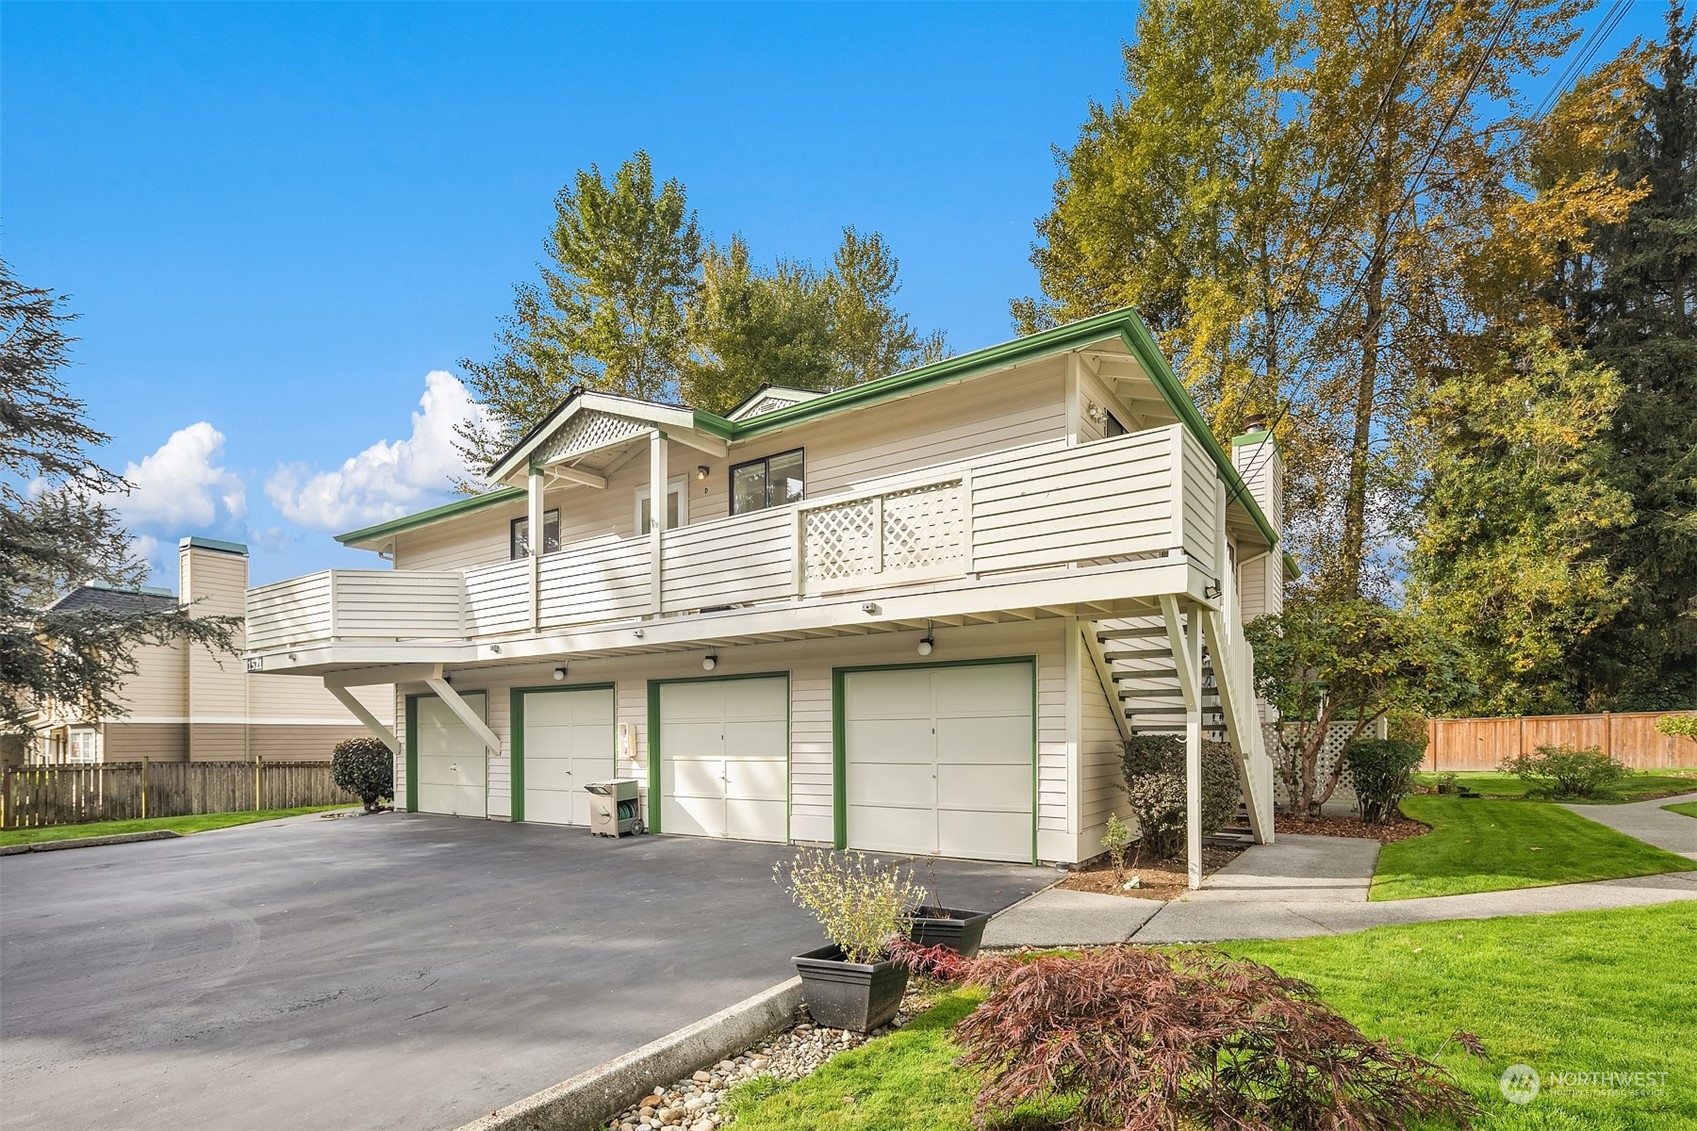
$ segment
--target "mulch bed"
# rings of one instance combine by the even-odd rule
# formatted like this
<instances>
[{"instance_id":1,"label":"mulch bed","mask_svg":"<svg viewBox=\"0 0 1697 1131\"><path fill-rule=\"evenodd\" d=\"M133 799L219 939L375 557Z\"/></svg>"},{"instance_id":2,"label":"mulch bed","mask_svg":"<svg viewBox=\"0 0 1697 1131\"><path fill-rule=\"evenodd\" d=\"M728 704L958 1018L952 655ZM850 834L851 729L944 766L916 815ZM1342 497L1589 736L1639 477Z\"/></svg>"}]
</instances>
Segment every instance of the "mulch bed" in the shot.
<instances>
[{"instance_id":1,"label":"mulch bed","mask_svg":"<svg viewBox=\"0 0 1697 1131\"><path fill-rule=\"evenodd\" d=\"M1388 843L1423 835L1431 831L1428 826L1400 815L1387 824L1371 824L1355 817L1333 816L1310 817L1294 815L1275 814L1275 834L1315 835L1377 840Z\"/></svg>"},{"instance_id":2,"label":"mulch bed","mask_svg":"<svg viewBox=\"0 0 1697 1131\"><path fill-rule=\"evenodd\" d=\"M1184 860L1159 862L1153 864L1133 863L1133 857L1128 854L1127 876L1137 876L1142 886L1123 891L1107 858L1100 858L1073 871L1058 885L1064 889L1164 901L1173 899L1188 892L1188 875ZM1205 875L1214 872L1240 854L1244 849L1237 847L1203 846L1203 871Z\"/></svg>"}]
</instances>

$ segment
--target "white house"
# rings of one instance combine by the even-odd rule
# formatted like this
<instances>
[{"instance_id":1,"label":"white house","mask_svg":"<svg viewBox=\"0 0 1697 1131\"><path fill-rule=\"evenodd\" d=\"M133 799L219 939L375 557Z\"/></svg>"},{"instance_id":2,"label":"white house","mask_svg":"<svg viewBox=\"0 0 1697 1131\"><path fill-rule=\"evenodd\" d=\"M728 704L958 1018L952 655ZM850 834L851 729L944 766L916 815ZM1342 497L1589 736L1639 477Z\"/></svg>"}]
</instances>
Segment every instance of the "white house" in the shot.
<instances>
[{"instance_id":1,"label":"white house","mask_svg":"<svg viewBox=\"0 0 1697 1131\"><path fill-rule=\"evenodd\" d=\"M394 684L399 732L365 719L397 752L398 801L409 810L518 821L584 822L584 783L617 775L641 779L651 831L1013 861L1075 862L1097 856L1105 820L1124 804L1119 765L1122 737L1146 729L1199 737L1218 729L1236 746L1256 835L1271 838L1272 784L1241 624L1278 606L1286 559L1279 546L1281 465L1269 434L1257 431L1222 450L1134 311L1117 311L830 394L766 387L729 415L575 391L489 471L489 492L339 537L389 560L392 570L329 571L250 590L247 605L250 666L322 680L332 690Z\"/></svg>"}]
</instances>

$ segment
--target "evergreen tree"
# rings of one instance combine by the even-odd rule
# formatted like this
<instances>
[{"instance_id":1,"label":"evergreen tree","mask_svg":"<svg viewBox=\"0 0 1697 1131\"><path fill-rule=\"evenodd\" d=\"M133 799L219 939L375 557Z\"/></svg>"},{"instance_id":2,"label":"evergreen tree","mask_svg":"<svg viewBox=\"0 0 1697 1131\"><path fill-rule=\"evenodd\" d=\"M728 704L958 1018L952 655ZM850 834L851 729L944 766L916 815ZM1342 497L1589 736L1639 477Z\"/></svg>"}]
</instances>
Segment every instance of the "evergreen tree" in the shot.
<instances>
[{"instance_id":1,"label":"evergreen tree","mask_svg":"<svg viewBox=\"0 0 1697 1131\"><path fill-rule=\"evenodd\" d=\"M1693 71L1694 25L1676 2L1667 13L1668 41L1659 53L1658 81L1643 85L1635 128L1613 164L1622 181L1639 184L1647 191L1618 222L1598 226L1588 285L1579 295L1587 350L1596 361L1618 370L1625 389L1609 431L1611 483L1633 500L1633 522L1596 540L1592 554L1626 585L1626 600L1620 612L1586 639L1576 653L1573 672L1576 696L1590 709L1632 709L1697 706L1697 77Z\"/></svg>"},{"instance_id":2,"label":"evergreen tree","mask_svg":"<svg viewBox=\"0 0 1697 1131\"><path fill-rule=\"evenodd\" d=\"M86 405L69 395L58 373L69 363L68 315L61 296L20 284L0 259L0 731L28 734L31 710L65 705L93 717L123 716L127 710L117 695L124 679L137 671L133 656L138 646L185 639L220 651L229 649L240 618L194 617L187 608L127 612L108 608L54 609L55 602L73 588L98 581L124 589L141 584L148 574L109 500L129 487L119 476L99 466L90 452L108 439L86 421Z\"/></svg>"},{"instance_id":3,"label":"evergreen tree","mask_svg":"<svg viewBox=\"0 0 1697 1131\"><path fill-rule=\"evenodd\" d=\"M835 364L831 387L843 387L882 377L946 357L947 344L941 331L923 335L914 330L907 315L896 310L892 302L901 285L898 278L899 263L881 234L875 232L863 237L852 227L844 228L841 242L834 255L829 281L832 327L832 348Z\"/></svg>"}]
</instances>

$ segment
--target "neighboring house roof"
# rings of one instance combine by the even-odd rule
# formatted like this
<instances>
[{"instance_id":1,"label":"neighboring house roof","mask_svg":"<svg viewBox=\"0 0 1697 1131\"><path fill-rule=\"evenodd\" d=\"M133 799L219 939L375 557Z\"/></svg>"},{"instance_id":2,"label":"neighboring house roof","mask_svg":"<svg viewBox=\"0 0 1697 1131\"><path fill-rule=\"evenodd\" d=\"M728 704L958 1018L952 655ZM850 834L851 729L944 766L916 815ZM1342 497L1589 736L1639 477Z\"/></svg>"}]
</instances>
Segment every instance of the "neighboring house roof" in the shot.
<instances>
[{"instance_id":1,"label":"neighboring house roof","mask_svg":"<svg viewBox=\"0 0 1697 1131\"><path fill-rule=\"evenodd\" d=\"M98 610L128 614L148 612L166 612L178 608L178 600L170 590L156 587L141 587L133 589L116 588L101 584L91 584L73 589L50 606L54 611L72 611Z\"/></svg>"},{"instance_id":2,"label":"neighboring house roof","mask_svg":"<svg viewBox=\"0 0 1697 1131\"><path fill-rule=\"evenodd\" d=\"M726 414L726 419L736 423L769 412L822 397L827 394L821 391L763 383L745 400Z\"/></svg>"},{"instance_id":3,"label":"neighboring house roof","mask_svg":"<svg viewBox=\"0 0 1697 1131\"><path fill-rule=\"evenodd\" d=\"M735 420L700 410L576 389L492 467L488 479L496 484L529 467L533 458L579 414L597 412L696 438L696 442L736 442L846 411L905 397L1109 340L1120 341L1177 418L1211 456L1232 498L1243 507L1270 547L1278 544L1277 534L1245 487L1227 452L1217 442L1186 389L1174 374L1137 311L1127 307L1054 328ZM472 510L510 500L520 492L516 490L489 493L337 536L338 541L349 546L370 543Z\"/></svg>"}]
</instances>

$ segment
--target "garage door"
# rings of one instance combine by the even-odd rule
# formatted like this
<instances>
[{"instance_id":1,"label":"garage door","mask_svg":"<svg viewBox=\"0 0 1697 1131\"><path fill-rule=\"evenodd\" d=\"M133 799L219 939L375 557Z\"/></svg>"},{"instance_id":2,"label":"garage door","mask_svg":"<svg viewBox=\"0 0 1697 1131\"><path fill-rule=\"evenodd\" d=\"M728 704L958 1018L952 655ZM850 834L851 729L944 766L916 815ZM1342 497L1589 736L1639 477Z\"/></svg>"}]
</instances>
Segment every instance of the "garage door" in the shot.
<instances>
[{"instance_id":1,"label":"garage door","mask_svg":"<svg viewBox=\"0 0 1697 1131\"><path fill-rule=\"evenodd\" d=\"M667 833L773 841L787 840L788 784L788 680L779 677L738 680L703 680L663 684L659 693L660 776L662 830Z\"/></svg>"},{"instance_id":2,"label":"garage door","mask_svg":"<svg viewBox=\"0 0 1697 1131\"><path fill-rule=\"evenodd\" d=\"M486 796L486 750L481 740L436 696L418 698L416 705L417 797L420 811L465 816L487 817ZM479 691L460 695L482 719L487 720L486 696Z\"/></svg>"},{"instance_id":3,"label":"garage door","mask_svg":"<svg viewBox=\"0 0 1697 1131\"><path fill-rule=\"evenodd\" d=\"M1033 729L1033 673L1029 662L848 673L844 678L844 721L847 836L848 847L898 853L1016 861L1032 860Z\"/></svg>"},{"instance_id":4,"label":"garage door","mask_svg":"<svg viewBox=\"0 0 1697 1131\"><path fill-rule=\"evenodd\" d=\"M610 688L529 691L522 695L523 726L522 730L523 820L535 822L582 825L589 823L589 797L584 788L587 784L615 776L615 740L614 691Z\"/></svg>"}]
</instances>

